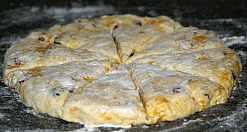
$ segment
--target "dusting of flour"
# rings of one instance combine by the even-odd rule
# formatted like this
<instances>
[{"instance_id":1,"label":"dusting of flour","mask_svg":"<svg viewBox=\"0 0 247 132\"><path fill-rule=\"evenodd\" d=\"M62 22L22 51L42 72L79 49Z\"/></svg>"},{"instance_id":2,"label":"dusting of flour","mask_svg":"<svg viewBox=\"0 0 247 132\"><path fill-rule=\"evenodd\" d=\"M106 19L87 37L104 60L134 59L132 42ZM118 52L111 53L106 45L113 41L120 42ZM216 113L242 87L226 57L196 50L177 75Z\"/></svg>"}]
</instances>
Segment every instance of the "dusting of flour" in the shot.
<instances>
[{"instance_id":1,"label":"dusting of flour","mask_svg":"<svg viewBox=\"0 0 247 132\"><path fill-rule=\"evenodd\" d=\"M49 25L52 25L58 22L67 23L67 19L72 20L78 18L92 18L98 16L117 13L113 6L105 5L99 5L97 6L78 7L68 8L62 8L56 7L48 8L46 7L42 8L34 6L32 7L21 7L4 13L9 17L1 18L2 23L5 23L0 25L0 29L6 29L14 25L19 24L24 24L31 21L38 22L45 18L57 20ZM227 116L213 119L212 122L219 122L219 125L223 128L231 128L235 126L238 127L237 122L241 121L247 110L246 107L247 101L245 98L245 101L241 100L240 105L231 113ZM6 120L6 117L10 115L12 116L11 113L4 113L1 111L8 109L12 109L16 107L11 105L15 103L16 99L9 99L10 97L17 98L17 96L10 95L6 89L0 86L0 99L4 99L8 100L3 104L5 105L0 105L0 126L1 124L1 120ZM8 47L17 41L21 38L19 34L14 33L10 35L0 38L1 54L2 56ZM247 40L246 36L230 36L229 38L226 34L221 34L221 36L227 36L221 39L226 42L227 46L240 45L247 45ZM186 120L180 125L175 126L174 128L169 128L167 130L165 125L164 127L167 131L171 130L182 130L187 127L193 124L196 125L204 122L199 118L195 120ZM101 131L98 127L87 126L82 128L71 131L74 132L82 132L80 131L94 132ZM33 109L26 108L22 110L27 113L43 119L47 118L46 117L36 113ZM246 89L247 80L242 79L240 85L244 85L237 88L236 90L239 90L243 93L247 94ZM242 58L242 63L245 65L247 61L247 54L246 50L237 51ZM159 15L158 12L152 11L148 11L149 15L155 15L153 16ZM221 131L216 126L209 129L208 131ZM54 129L51 130L47 129L37 129L31 131L54 131ZM34 29L30 29L25 32L26 33L30 32L41 29L36 28ZM128 128L122 128L115 131L123 132L122 131L128 130ZM151 126L145 125L139 126L144 129L147 129ZM241 74L242 78L246 77L246 70ZM143 7L138 8L142 11L146 9ZM228 22L232 22L232 19L229 19ZM16 102L21 102L18 98ZM2 78L0 75L0 81ZM218 21L223 21L222 19Z\"/></svg>"},{"instance_id":2,"label":"dusting of flour","mask_svg":"<svg viewBox=\"0 0 247 132\"><path fill-rule=\"evenodd\" d=\"M231 37L225 37L221 39L224 41L225 41L227 46L230 46L238 44L246 44L247 40L245 36L233 36Z\"/></svg>"}]
</instances>

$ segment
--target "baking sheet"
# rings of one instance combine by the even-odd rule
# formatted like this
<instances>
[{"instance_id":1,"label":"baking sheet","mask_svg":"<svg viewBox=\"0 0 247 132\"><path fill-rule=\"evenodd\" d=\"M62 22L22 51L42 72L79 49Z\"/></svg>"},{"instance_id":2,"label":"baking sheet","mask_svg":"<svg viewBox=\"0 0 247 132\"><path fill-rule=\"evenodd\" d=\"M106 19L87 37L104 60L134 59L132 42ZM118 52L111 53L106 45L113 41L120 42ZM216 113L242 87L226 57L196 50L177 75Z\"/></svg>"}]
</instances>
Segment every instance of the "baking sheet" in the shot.
<instances>
[{"instance_id":1,"label":"baking sheet","mask_svg":"<svg viewBox=\"0 0 247 132\"><path fill-rule=\"evenodd\" d=\"M0 63L2 63L4 54L9 47L18 40L27 35L31 32L43 29L51 26L55 24L66 24L72 22L77 18L91 18L103 15L119 14L126 13L132 13L144 16L156 16L164 14L169 15L174 19L182 23L182 25L187 26L191 25L206 29L213 29L222 40L226 41L227 45L234 50L240 55L243 68L238 85L232 93L227 103L211 107L207 111L200 112L185 118L170 122L166 121L151 125L144 125L134 126L130 128L108 128L104 127L96 128L86 128L81 124L67 122L62 120L50 117L44 114L35 113L31 108L24 106L16 93L12 92L4 85L2 77L0 77L0 131L10 130L11 131L114 131L193 131L231 131L235 130L242 131L247 131L247 17L227 18L223 18L215 16L205 19L196 16L197 14L188 15L188 10L184 12L179 8L162 9L162 6L138 6L112 6L112 5L100 2L89 5L81 5L76 2L72 2L70 7L56 6L46 6L30 5L18 6L12 9L8 9L0 13ZM0 72L2 75L2 64L0 67Z\"/></svg>"}]
</instances>

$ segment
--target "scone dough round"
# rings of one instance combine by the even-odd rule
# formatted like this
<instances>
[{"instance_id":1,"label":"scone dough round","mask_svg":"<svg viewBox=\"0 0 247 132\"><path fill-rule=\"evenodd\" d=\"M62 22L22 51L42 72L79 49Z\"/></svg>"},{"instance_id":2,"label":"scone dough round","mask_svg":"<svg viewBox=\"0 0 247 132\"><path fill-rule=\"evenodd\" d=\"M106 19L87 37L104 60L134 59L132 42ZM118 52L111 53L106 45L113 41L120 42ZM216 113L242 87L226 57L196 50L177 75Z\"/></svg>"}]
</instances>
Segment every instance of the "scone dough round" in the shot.
<instances>
[{"instance_id":1,"label":"scone dough round","mask_svg":"<svg viewBox=\"0 0 247 132\"><path fill-rule=\"evenodd\" d=\"M24 104L41 113L46 113L51 116L63 119L68 121L82 123L92 125L103 125L107 124L116 125L128 125L151 124L161 121L170 121L187 116L199 111L205 110L214 105L226 102L230 93L236 85L241 71L241 66L239 57L233 50L229 49L223 41L217 37L213 31L199 29L194 27L184 27L166 16L152 17L141 17L127 14L123 15L104 16L90 20L86 19L78 19L73 23L66 25L57 25L39 32L34 32L19 41L15 44L6 52L4 62L4 81L13 91L17 91Z\"/></svg>"}]
</instances>

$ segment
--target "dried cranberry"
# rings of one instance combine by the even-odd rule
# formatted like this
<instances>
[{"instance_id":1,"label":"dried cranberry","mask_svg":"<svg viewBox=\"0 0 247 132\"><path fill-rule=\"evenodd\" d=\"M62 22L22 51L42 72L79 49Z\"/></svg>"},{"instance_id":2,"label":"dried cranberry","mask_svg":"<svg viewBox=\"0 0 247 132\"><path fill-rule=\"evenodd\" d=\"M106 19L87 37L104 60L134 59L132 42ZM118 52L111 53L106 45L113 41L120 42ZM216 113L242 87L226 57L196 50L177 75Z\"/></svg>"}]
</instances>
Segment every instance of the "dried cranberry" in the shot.
<instances>
[{"instance_id":1,"label":"dried cranberry","mask_svg":"<svg viewBox=\"0 0 247 132\"><path fill-rule=\"evenodd\" d=\"M9 86L9 87L11 91L15 91L15 86Z\"/></svg>"},{"instance_id":2,"label":"dried cranberry","mask_svg":"<svg viewBox=\"0 0 247 132\"><path fill-rule=\"evenodd\" d=\"M43 37L38 37L38 40L41 41L45 41L45 38Z\"/></svg>"},{"instance_id":3,"label":"dried cranberry","mask_svg":"<svg viewBox=\"0 0 247 132\"><path fill-rule=\"evenodd\" d=\"M23 80L19 81L17 81L21 84L25 81Z\"/></svg>"},{"instance_id":4,"label":"dried cranberry","mask_svg":"<svg viewBox=\"0 0 247 132\"><path fill-rule=\"evenodd\" d=\"M113 28L114 31L116 29L120 26L117 25L116 24Z\"/></svg>"},{"instance_id":5,"label":"dried cranberry","mask_svg":"<svg viewBox=\"0 0 247 132\"><path fill-rule=\"evenodd\" d=\"M173 90L173 93L179 93L181 89L180 87L175 87L177 88L173 88L172 92Z\"/></svg>"},{"instance_id":6,"label":"dried cranberry","mask_svg":"<svg viewBox=\"0 0 247 132\"><path fill-rule=\"evenodd\" d=\"M134 54L133 51L130 55L131 58Z\"/></svg>"},{"instance_id":7,"label":"dried cranberry","mask_svg":"<svg viewBox=\"0 0 247 132\"><path fill-rule=\"evenodd\" d=\"M236 80L237 77L236 76L234 73L235 72L232 72L232 76L233 80Z\"/></svg>"},{"instance_id":8,"label":"dried cranberry","mask_svg":"<svg viewBox=\"0 0 247 132\"><path fill-rule=\"evenodd\" d=\"M73 90L69 90L70 93L75 93L75 89L71 89Z\"/></svg>"},{"instance_id":9,"label":"dried cranberry","mask_svg":"<svg viewBox=\"0 0 247 132\"><path fill-rule=\"evenodd\" d=\"M137 25L141 27L142 25L141 21L137 21L136 23L135 21L135 25Z\"/></svg>"},{"instance_id":10,"label":"dried cranberry","mask_svg":"<svg viewBox=\"0 0 247 132\"><path fill-rule=\"evenodd\" d=\"M209 99L209 94L204 94L205 97L206 95Z\"/></svg>"},{"instance_id":11,"label":"dried cranberry","mask_svg":"<svg viewBox=\"0 0 247 132\"><path fill-rule=\"evenodd\" d=\"M91 24L93 25L91 26L96 27L96 24L94 23Z\"/></svg>"},{"instance_id":12,"label":"dried cranberry","mask_svg":"<svg viewBox=\"0 0 247 132\"><path fill-rule=\"evenodd\" d=\"M13 60L16 65L21 65L21 60L16 58L13 59Z\"/></svg>"},{"instance_id":13,"label":"dried cranberry","mask_svg":"<svg viewBox=\"0 0 247 132\"><path fill-rule=\"evenodd\" d=\"M225 56L227 56L228 55L226 51L224 51L223 54Z\"/></svg>"},{"instance_id":14,"label":"dried cranberry","mask_svg":"<svg viewBox=\"0 0 247 132\"><path fill-rule=\"evenodd\" d=\"M113 37L113 41L116 42L116 37Z\"/></svg>"},{"instance_id":15,"label":"dried cranberry","mask_svg":"<svg viewBox=\"0 0 247 132\"><path fill-rule=\"evenodd\" d=\"M54 41L54 44L62 44L60 42Z\"/></svg>"}]
</instances>

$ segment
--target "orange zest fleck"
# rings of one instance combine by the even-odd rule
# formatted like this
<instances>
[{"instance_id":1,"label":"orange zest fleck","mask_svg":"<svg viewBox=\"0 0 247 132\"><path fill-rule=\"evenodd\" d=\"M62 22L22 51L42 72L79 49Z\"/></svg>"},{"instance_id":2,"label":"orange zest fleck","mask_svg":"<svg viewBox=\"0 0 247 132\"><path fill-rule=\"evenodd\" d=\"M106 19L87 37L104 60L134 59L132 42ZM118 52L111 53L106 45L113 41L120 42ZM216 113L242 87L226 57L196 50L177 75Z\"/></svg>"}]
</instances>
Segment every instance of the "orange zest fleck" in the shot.
<instances>
[{"instance_id":1,"label":"orange zest fleck","mask_svg":"<svg viewBox=\"0 0 247 132\"><path fill-rule=\"evenodd\" d=\"M84 76L82 78L87 81L91 82L95 80L95 78L94 77Z\"/></svg>"},{"instance_id":2,"label":"orange zest fleck","mask_svg":"<svg viewBox=\"0 0 247 132\"><path fill-rule=\"evenodd\" d=\"M164 23L160 20L154 19L150 20L148 20L147 23L150 24L159 24Z\"/></svg>"},{"instance_id":3,"label":"orange zest fleck","mask_svg":"<svg viewBox=\"0 0 247 132\"><path fill-rule=\"evenodd\" d=\"M167 118L167 115L163 113L161 114L160 115L160 116L158 120L161 121L165 119L166 116Z\"/></svg>"},{"instance_id":4,"label":"orange zest fleck","mask_svg":"<svg viewBox=\"0 0 247 132\"><path fill-rule=\"evenodd\" d=\"M11 69L22 67L20 66L22 65L12 65L14 66L9 66L6 68Z\"/></svg>"},{"instance_id":5,"label":"orange zest fleck","mask_svg":"<svg viewBox=\"0 0 247 132\"><path fill-rule=\"evenodd\" d=\"M157 109L156 108L152 110L150 115L154 115L158 114Z\"/></svg>"},{"instance_id":6,"label":"orange zest fleck","mask_svg":"<svg viewBox=\"0 0 247 132\"><path fill-rule=\"evenodd\" d=\"M147 74L148 77L151 77L151 74Z\"/></svg>"},{"instance_id":7,"label":"orange zest fleck","mask_svg":"<svg viewBox=\"0 0 247 132\"><path fill-rule=\"evenodd\" d=\"M169 102L169 100L167 100L164 96L162 99L162 102Z\"/></svg>"},{"instance_id":8,"label":"orange zest fleck","mask_svg":"<svg viewBox=\"0 0 247 132\"><path fill-rule=\"evenodd\" d=\"M111 69L110 68L109 66L104 66L105 71L107 72Z\"/></svg>"},{"instance_id":9,"label":"orange zest fleck","mask_svg":"<svg viewBox=\"0 0 247 132\"><path fill-rule=\"evenodd\" d=\"M74 111L78 110L78 108L74 106L75 107L70 108L71 113L72 112L76 112Z\"/></svg>"},{"instance_id":10,"label":"orange zest fleck","mask_svg":"<svg viewBox=\"0 0 247 132\"><path fill-rule=\"evenodd\" d=\"M49 44L45 46L37 46L35 49L35 51L37 51L41 53L43 53L48 49L54 45L55 44Z\"/></svg>"},{"instance_id":11,"label":"orange zest fleck","mask_svg":"<svg viewBox=\"0 0 247 132\"><path fill-rule=\"evenodd\" d=\"M207 107L204 106L200 109L203 110L207 110Z\"/></svg>"},{"instance_id":12,"label":"orange zest fleck","mask_svg":"<svg viewBox=\"0 0 247 132\"><path fill-rule=\"evenodd\" d=\"M106 120L112 120L112 117L105 117Z\"/></svg>"},{"instance_id":13,"label":"orange zest fleck","mask_svg":"<svg viewBox=\"0 0 247 132\"><path fill-rule=\"evenodd\" d=\"M200 100L199 103L201 104L205 104L206 103L205 100Z\"/></svg>"},{"instance_id":14,"label":"orange zest fleck","mask_svg":"<svg viewBox=\"0 0 247 132\"><path fill-rule=\"evenodd\" d=\"M106 120L112 120L112 117L108 116L107 116L106 112L104 112L100 114L100 117L104 118Z\"/></svg>"},{"instance_id":15,"label":"orange zest fleck","mask_svg":"<svg viewBox=\"0 0 247 132\"><path fill-rule=\"evenodd\" d=\"M147 63L151 65L155 62L153 61L148 61Z\"/></svg>"},{"instance_id":16,"label":"orange zest fleck","mask_svg":"<svg viewBox=\"0 0 247 132\"><path fill-rule=\"evenodd\" d=\"M39 68L34 68L36 69L31 70L29 73L33 75L40 76L44 75L40 72L43 71Z\"/></svg>"},{"instance_id":17,"label":"orange zest fleck","mask_svg":"<svg viewBox=\"0 0 247 132\"><path fill-rule=\"evenodd\" d=\"M115 61L113 62L109 65L114 66L120 63L117 61Z\"/></svg>"},{"instance_id":18,"label":"orange zest fleck","mask_svg":"<svg viewBox=\"0 0 247 132\"><path fill-rule=\"evenodd\" d=\"M108 18L107 20L106 18L106 25L109 25L115 22L114 21L112 18Z\"/></svg>"},{"instance_id":19,"label":"orange zest fleck","mask_svg":"<svg viewBox=\"0 0 247 132\"><path fill-rule=\"evenodd\" d=\"M235 53L231 52L227 54L231 57L234 57L235 55Z\"/></svg>"},{"instance_id":20,"label":"orange zest fleck","mask_svg":"<svg viewBox=\"0 0 247 132\"><path fill-rule=\"evenodd\" d=\"M202 56L198 59L203 60L208 60L208 58L204 56Z\"/></svg>"},{"instance_id":21,"label":"orange zest fleck","mask_svg":"<svg viewBox=\"0 0 247 132\"><path fill-rule=\"evenodd\" d=\"M155 100L160 103L157 104L164 103L165 102L166 103L170 101L166 98L164 97L156 97L156 99Z\"/></svg>"},{"instance_id":22,"label":"orange zest fleck","mask_svg":"<svg viewBox=\"0 0 247 132\"><path fill-rule=\"evenodd\" d=\"M171 66L173 67L173 69L177 70L177 66L175 65Z\"/></svg>"},{"instance_id":23,"label":"orange zest fleck","mask_svg":"<svg viewBox=\"0 0 247 132\"><path fill-rule=\"evenodd\" d=\"M223 72L221 75L221 77L222 77L220 81L222 84L226 83L229 79L229 77L230 73L226 71L227 72Z\"/></svg>"},{"instance_id":24,"label":"orange zest fleck","mask_svg":"<svg viewBox=\"0 0 247 132\"><path fill-rule=\"evenodd\" d=\"M200 36L202 35L199 36L195 36L193 37L193 41L198 42L205 42L206 41L206 37L204 36Z\"/></svg>"}]
</instances>

